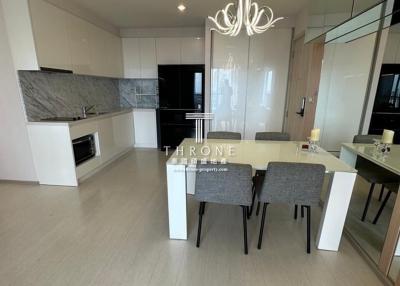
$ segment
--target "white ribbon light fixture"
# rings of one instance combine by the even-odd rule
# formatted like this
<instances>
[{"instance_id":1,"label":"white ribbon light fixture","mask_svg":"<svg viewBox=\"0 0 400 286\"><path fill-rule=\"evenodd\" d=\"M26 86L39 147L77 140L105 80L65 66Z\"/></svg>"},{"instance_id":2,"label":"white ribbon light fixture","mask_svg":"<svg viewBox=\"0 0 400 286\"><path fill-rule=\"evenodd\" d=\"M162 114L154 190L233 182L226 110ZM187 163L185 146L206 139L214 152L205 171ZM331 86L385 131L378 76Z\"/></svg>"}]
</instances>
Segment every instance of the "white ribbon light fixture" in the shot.
<instances>
[{"instance_id":1,"label":"white ribbon light fixture","mask_svg":"<svg viewBox=\"0 0 400 286\"><path fill-rule=\"evenodd\" d=\"M216 26L215 30L221 34L232 36L237 36L240 32L243 24L246 28L247 34L250 36L258 33L262 33L274 26L277 21L284 19L283 16L275 19L271 8L267 6L263 6L260 8L258 4L249 0L239 0L235 14L231 12L231 8L235 8L235 3L230 3L223 9L218 11L214 17L208 17Z\"/></svg>"}]
</instances>

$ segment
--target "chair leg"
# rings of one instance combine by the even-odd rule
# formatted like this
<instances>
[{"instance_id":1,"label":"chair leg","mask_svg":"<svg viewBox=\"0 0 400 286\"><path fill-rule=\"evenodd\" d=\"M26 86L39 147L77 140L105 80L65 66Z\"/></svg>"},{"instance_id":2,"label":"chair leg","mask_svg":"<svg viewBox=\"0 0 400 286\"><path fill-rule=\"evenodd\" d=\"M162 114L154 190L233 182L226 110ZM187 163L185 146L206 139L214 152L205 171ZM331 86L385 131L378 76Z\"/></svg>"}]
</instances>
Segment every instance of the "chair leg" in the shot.
<instances>
[{"instance_id":1,"label":"chair leg","mask_svg":"<svg viewBox=\"0 0 400 286\"><path fill-rule=\"evenodd\" d=\"M361 220L361 221L365 221L366 215L367 214L371 199L375 185L375 183L372 183L370 189L367 199L364 209L363 214Z\"/></svg>"},{"instance_id":2,"label":"chair leg","mask_svg":"<svg viewBox=\"0 0 400 286\"><path fill-rule=\"evenodd\" d=\"M382 183L382 185L380 193L378 200L378 201L382 201L383 196L385 187Z\"/></svg>"},{"instance_id":3,"label":"chair leg","mask_svg":"<svg viewBox=\"0 0 400 286\"><path fill-rule=\"evenodd\" d=\"M391 191L388 191L378 211L378 212L375 217L373 221L373 224L376 224L386 204L389 199L390 195L391 195Z\"/></svg>"},{"instance_id":4,"label":"chair leg","mask_svg":"<svg viewBox=\"0 0 400 286\"><path fill-rule=\"evenodd\" d=\"M304 218L304 207L306 207L302 205L301 208L301 218Z\"/></svg>"},{"instance_id":5,"label":"chair leg","mask_svg":"<svg viewBox=\"0 0 400 286\"><path fill-rule=\"evenodd\" d=\"M258 243L258 249L261 249L263 236L263 233L265 221L266 211L268 203L264 203L263 208L262 218L260 228L259 238Z\"/></svg>"},{"instance_id":6,"label":"chair leg","mask_svg":"<svg viewBox=\"0 0 400 286\"><path fill-rule=\"evenodd\" d=\"M294 219L297 220L298 207L297 203L295 206L294 213Z\"/></svg>"},{"instance_id":7,"label":"chair leg","mask_svg":"<svg viewBox=\"0 0 400 286\"><path fill-rule=\"evenodd\" d=\"M253 187L252 201L248 215L249 220L251 216L254 208L255 199L256 195L255 187Z\"/></svg>"},{"instance_id":8,"label":"chair leg","mask_svg":"<svg viewBox=\"0 0 400 286\"><path fill-rule=\"evenodd\" d=\"M248 207L246 206L242 206L243 212L243 222L244 240L244 252L247 256L248 252L248 248L247 233L247 223Z\"/></svg>"},{"instance_id":9,"label":"chair leg","mask_svg":"<svg viewBox=\"0 0 400 286\"><path fill-rule=\"evenodd\" d=\"M202 221L202 217L204 213L205 203L206 202L200 202L199 212L199 216L198 229L197 238L196 247L199 248L200 244L201 233Z\"/></svg>"},{"instance_id":10,"label":"chair leg","mask_svg":"<svg viewBox=\"0 0 400 286\"><path fill-rule=\"evenodd\" d=\"M260 206L260 202L257 203L256 216L260 215L259 214Z\"/></svg>"},{"instance_id":11,"label":"chair leg","mask_svg":"<svg viewBox=\"0 0 400 286\"><path fill-rule=\"evenodd\" d=\"M305 206L307 211L307 252L309 255L310 251L310 245L311 229L311 207L309 206Z\"/></svg>"}]
</instances>

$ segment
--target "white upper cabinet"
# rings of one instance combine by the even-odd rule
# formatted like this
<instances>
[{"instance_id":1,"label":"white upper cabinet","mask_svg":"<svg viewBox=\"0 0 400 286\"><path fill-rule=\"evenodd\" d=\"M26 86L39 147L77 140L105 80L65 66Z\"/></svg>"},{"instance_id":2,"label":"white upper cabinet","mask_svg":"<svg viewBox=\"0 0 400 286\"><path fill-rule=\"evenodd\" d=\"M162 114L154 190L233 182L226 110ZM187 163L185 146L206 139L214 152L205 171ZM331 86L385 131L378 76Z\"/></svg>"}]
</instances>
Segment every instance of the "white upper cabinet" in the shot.
<instances>
[{"instance_id":1,"label":"white upper cabinet","mask_svg":"<svg viewBox=\"0 0 400 286\"><path fill-rule=\"evenodd\" d=\"M139 45L139 38L122 38L123 52L124 72L124 76L127 78L140 78L141 76L140 50Z\"/></svg>"},{"instance_id":2,"label":"white upper cabinet","mask_svg":"<svg viewBox=\"0 0 400 286\"><path fill-rule=\"evenodd\" d=\"M43 0L29 0L34 36L39 64L42 67L46 67L73 70L74 73L104 76L118 77L122 76L123 71L122 48L121 38L55 6Z\"/></svg>"},{"instance_id":3,"label":"white upper cabinet","mask_svg":"<svg viewBox=\"0 0 400 286\"><path fill-rule=\"evenodd\" d=\"M67 33L71 57L72 70L76 73L83 74L91 74L93 71L91 66L90 53L91 55L90 38L90 29L85 21L77 17L69 16L67 22Z\"/></svg>"},{"instance_id":4,"label":"white upper cabinet","mask_svg":"<svg viewBox=\"0 0 400 286\"><path fill-rule=\"evenodd\" d=\"M181 38L159 38L156 40L157 52L157 63L162 65L165 64L204 64L204 59L205 49L204 38L186 37Z\"/></svg>"},{"instance_id":5,"label":"white upper cabinet","mask_svg":"<svg viewBox=\"0 0 400 286\"><path fill-rule=\"evenodd\" d=\"M57 68L62 69L71 69L71 56L67 34L67 23L68 13L65 12L48 3L41 0L30 0L31 15L38 60L41 67Z\"/></svg>"},{"instance_id":6,"label":"white upper cabinet","mask_svg":"<svg viewBox=\"0 0 400 286\"><path fill-rule=\"evenodd\" d=\"M181 64L181 39L179 38L159 38L156 40L157 52L157 63L161 65L168 64Z\"/></svg>"},{"instance_id":7,"label":"white upper cabinet","mask_svg":"<svg viewBox=\"0 0 400 286\"><path fill-rule=\"evenodd\" d=\"M124 74L126 78L157 78L157 71L156 48L155 38L125 38L122 40L123 44L123 54L124 70Z\"/></svg>"},{"instance_id":8,"label":"white upper cabinet","mask_svg":"<svg viewBox=\"0 0 400 286\"><path fill-rule=\"evenodd\" d=\"M157 64L156 49L156 42L154 38L141 38L139 41L139 51L141 63L141 78L157 78L158 76Z\"/></svg>"},{"instance_id":9,"label":"white upper cabinet","mask_svg":"<svg viewBox=\"0 0 400 286\"><path fill-rule=\"evenodd\" d=\"M188 38L182 38L181 41L181 63L184 64L204 64L205 60L205 45L204 38L195 38L192 37Z\"/></svg>"}]
</instances>

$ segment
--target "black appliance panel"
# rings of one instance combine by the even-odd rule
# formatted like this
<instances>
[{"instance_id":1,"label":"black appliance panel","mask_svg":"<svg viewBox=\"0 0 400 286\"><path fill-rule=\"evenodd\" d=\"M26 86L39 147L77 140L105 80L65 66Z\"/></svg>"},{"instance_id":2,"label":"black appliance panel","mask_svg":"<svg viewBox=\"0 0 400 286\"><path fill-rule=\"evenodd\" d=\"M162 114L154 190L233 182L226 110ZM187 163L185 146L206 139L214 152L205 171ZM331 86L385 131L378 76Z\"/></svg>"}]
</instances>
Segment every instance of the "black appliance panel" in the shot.
<instances>
[{"instance_id":1,"label":"black appliance panel","mask_svg":"<svg viewBox=\"0 0 400 286\"><path fill-rule=\"evenodd\" d=\"M200 110L202 109L203 101L204 74L204 70L203 66L194 66L190 65L188 66L181 66L181 95L180 99L181 103L181 108L186 109L195 109Z\"/></svg>"},{"instance_id":2,"label":"black appliance panel","mask_svg":"<svg viewBox=\"0 0 400 286\"><path fill-rule=\"evenodd\" d=\"M186 109L201 110L203 106L204 90L204 65L159 65L158 67L159 95L160 109Z\"/></svg>"},{"instance_id":3,"label":"black appliance panel","mask_svg":"<svg viewBox=\"0 0 400 286\"><path fill-rule=\"evenodd\" d=\"M400 64L382 64L380 79L378 85L373 111L375 112L379 112L400 113Z\"/></svg>"},{"instance_id":4,"label":"black appliance panel","mask_svg":"<svg viewBox=\"0 0 400 286\"><path fill-rule=\"evenodd\" d=\"M196 133L195 130L195 120L186 120L186 113L200 112L204 112L203 102L204 100L204 65L158 65L159 79L159 96L160 108L157 112L158 134L158 143L161 150L166 146L173 148L177 147L181 143L184 138L194 138Z\"/></svg>"},{"instance_id":5,"label":"black appliance panel","mask_svg":"<svg viewBox=\"0 0 400 286\"><path fill-rule=\"evenodd\" d=\"M369 134L375 134L380 135L382 134L384 129L387 129L395 131L394 144L400 144L400 113L396 114L386 113L373 113L371 119L370 127L369 130Z\"/></svg>"},{"instance_id":6,"label":"black appliance panel","mask_svg":"<svg viewBox=\"0 0 400 286\"><path fill-rule=\"evenodd\" d=\"M180 108L180 75L179 68L174 65L159 65L158 68L159 93L159 103L160 109L176 108Z\"/></svg>"}]
</instances>

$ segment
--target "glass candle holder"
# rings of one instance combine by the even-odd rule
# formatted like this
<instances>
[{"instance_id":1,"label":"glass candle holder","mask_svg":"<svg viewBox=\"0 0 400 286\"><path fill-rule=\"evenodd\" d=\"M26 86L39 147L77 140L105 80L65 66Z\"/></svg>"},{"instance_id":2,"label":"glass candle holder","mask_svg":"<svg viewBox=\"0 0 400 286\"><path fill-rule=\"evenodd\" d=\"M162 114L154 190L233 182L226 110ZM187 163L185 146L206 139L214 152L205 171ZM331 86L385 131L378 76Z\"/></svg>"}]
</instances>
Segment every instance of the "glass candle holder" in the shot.
<instances>
[{"instance_id":1,"label":"glass candle holder","mask_svg":"<svg viewBox=\"0 0 400 286\"><path fill-rule=\"evenodd\" d=\"M318 145L319 141L316 141L309 139L309 146L308 151L314 153L318 153Z\"/></svg>"}]
</instances>

